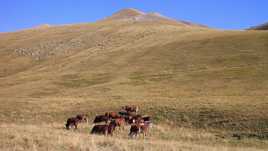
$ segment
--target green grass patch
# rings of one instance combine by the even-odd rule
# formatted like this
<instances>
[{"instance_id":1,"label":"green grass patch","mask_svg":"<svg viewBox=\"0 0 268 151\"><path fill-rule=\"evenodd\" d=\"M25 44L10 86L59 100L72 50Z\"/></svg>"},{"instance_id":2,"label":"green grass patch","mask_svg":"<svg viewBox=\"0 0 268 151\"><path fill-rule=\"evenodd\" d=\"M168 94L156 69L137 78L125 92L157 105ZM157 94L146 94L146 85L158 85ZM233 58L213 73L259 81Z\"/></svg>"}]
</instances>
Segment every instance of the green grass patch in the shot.
<instances>
[{"instance_id":1,"label":"green grass patch","mask_svg":"<svg viewBox=\"0 0 268 151\"><path fill-rule=\"evenodd\" d=\"M173 74L162 73L156 74L147 74L140 72L136 72L132 73L129 77L129 78L132 82L131 83L136 85L140 85L147 84L153 82L162 82L160 81L171 80L169 79L173 78Z\"/></svg>"},{"instance_id":2,"label":"green grass patch","mask_svg":"<svg viewBox=\"0 0 268 151\"><path fill-rule=\"evenodd\" d=\"M61 82L56 83L58 84L68 88L74 88L87 87L106 83L110 81L110 77L109 74L95 74L97 75L84 76L84 77L77 75L66 75L62 76L62 78Z\"/></svg>"}]
</instances>

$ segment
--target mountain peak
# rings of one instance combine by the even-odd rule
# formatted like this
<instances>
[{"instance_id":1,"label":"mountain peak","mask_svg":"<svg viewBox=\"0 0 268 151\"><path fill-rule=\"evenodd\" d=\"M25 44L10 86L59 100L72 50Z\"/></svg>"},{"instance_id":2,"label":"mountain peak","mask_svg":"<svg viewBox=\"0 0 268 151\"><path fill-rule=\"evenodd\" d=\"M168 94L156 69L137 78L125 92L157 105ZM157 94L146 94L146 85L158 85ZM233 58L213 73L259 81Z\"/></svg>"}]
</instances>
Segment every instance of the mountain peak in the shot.
<instances>
[{"instance_id":1,"label":"mountain peak","mask_svg":"<svg viewBox=\"0 0 268 151\"><path fill-rule=\"evenodd\" d=\"M126 8L128 9L123 9L115 13L111 16L106 18L103 20L101 21L123 21L142 22L158 22L172 24L177 24L185 26L192 26L205 27L205 26L185 21L178 21L171 18L165 16L161 14L156 12L152 12L146 13L136 9L130 8Z\"/></svg>"},{"instance_id":2,"label":"mountain peak","mask_svg":"<svg viewBox=\"0 0 268 151\"><path fill-rule=\"evenodd\" d=\"M131 8L125 8L127 9L123 9L117 12L118 13L130 13L139 15L144 14L145 14L145 13L137 9Z\"/></svg>"},{"instance_id":3,"label":"mountain peak","mask_svg":"<svg viewBox=\"0 0 268 151\"><path fill-rule=\"evenodd\" d=\"M105 19L106 20L125 20L130 21L145 22L162 21L170 21L174 22L175 21L158 13L154 12L150 13L146 13L136 9L130 8L126 8L128 9L123 9L115 13L111 16Z\"/></svg>"},{"instance_id":4,"label":"mountain peak","mask_svg":"<svg viewBox=\"0 0 268 151\"><path fill-rule=\"evenodd\" d=\"M45 29L51 27L51 25L47 24L43 24L33 27L35 29Z\"/></svg>"},{"instance_id":5,"label":"mountain peak","mask_svg":"<svg viewBox=\"0 0 268 151\"><path fill-rule=\"evenodd\" d=\"M108 18L111 19L125 19L135 17L142 15L146 14L145 13L136 9L130 8L126 8L128 9L123 9L115 13L110 17Z\"/></svg>"}]
</instances>

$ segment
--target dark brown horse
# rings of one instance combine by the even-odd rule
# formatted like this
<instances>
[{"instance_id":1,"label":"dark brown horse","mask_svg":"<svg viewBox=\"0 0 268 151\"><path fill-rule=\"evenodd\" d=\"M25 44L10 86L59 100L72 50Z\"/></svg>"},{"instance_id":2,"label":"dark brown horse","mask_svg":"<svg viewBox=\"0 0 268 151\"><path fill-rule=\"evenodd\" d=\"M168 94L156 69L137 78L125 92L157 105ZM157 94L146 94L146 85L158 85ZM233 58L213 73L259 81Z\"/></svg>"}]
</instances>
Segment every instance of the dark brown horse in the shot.
<instances>
[{"instance_id":1,"label":"dark brown horse","mask_svg":"<svg viewBox=\"0 0 268 151\"><path fill-rule=\"evenodd\" d=\"M124 106L121 108L127 112L133 112L137 113L138 111L138 106L131 106L125 105L127 106Z\"/></svg>"},{"instance_id":2,"label":"dark brown horse","mask_svg":"<svg viewBox=\"0 0 268 151\"><path fill-rule=\"evenodd\" d=\"M91 134L95 134L106 135L104 136L110 135L112 136L114 131L116 127L116 124L114 120L112 121L108 124L100 125L96 125L92 128L91 133Z\"/></svg>"},{"instance_id":3,"label":"dark brown horse","mask_svg":"<svg viewBox=\"0 0 268 151\"><path fill-rule=\"evenodd\" d=\"M138 124L132 124L130 129L129 136L133 138L134 136L137 137L140 131L140 125Z\"/></svg>"},{"instance_id":4,"label":"dark brown horse","mask_svg":"<svg viewBox=\"0 0 268 151\"><path fill-rule=\"evenodd\" d=\"M76 129L78 128L78 124L82 122L88 122L88 115L84 114L80 114L75 117L68 118L66 123L65 125L67 130L68 130L73 127Z\"/></svg>"},{"instance_id":5,"label":"dark brown horse","mask_svg":"<svg viewBox=\"0 0 268 151\"><path fill-rule=\"evenodd\" d=\"M149 124L143 123L135 123L137 124L132 124L130 130L129 136L133 138L134 136L137 137L139 133L143 134L143 137L147 136L150 126Z\"/></svg>"},{"instance_id":6,"label":"dark brown horse","mask_svg":"<svg viewBox=\"0 0 268 151\"><path fill-rule=\"evenodd\" d=\"M94 120L93 123L98 123L105 122L107 124L109 120L109 117L105 115L97 115Z\"/></svg>"}]
</instances>

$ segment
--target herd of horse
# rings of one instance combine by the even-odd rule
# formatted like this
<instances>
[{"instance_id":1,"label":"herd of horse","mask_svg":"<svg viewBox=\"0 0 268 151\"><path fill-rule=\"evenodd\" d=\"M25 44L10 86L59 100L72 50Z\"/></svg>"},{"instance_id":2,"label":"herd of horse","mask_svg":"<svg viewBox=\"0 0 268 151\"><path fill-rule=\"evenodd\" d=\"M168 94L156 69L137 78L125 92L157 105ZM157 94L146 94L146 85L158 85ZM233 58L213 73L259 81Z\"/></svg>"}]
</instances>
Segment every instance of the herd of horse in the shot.
<instances>
[{"instance_id":1,"label":"herd of horse","mask_svg":"<svg viewBox=\"0 0 268 151\"><path fill-rule=\"evenodd\" d=\"M98 134L107 136L109 135L113 136L113 134L116 129L117 126L119 130L125 129L125 126L130 125L129 134L127 134L131 137L136 137L140 134L142 134L144 138L145 137L149 131L149 129L152 125L152 120L150 116L145 116L138 114L138 107L136 106L123 106L121 111L117 112L106 112L105 114L101 115L97 115L93 121L94 126L93 127L91 131L91 134ZM90 117L86 114L79 114L79 115L67 119L66 126L65 124L67 131L71 128L77 129L78 128L78 124L84 122L88 123L88 117Z\"/></svg>"}]
</instances>

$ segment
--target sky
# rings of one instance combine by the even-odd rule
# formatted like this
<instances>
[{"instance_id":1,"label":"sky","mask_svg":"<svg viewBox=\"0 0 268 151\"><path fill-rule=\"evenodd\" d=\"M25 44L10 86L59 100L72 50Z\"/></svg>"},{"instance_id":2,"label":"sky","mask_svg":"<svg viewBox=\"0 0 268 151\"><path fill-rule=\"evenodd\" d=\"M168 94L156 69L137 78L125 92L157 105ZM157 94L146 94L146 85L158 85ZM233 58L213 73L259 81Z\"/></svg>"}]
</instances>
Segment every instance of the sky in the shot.
<instances>
[{"instance_id":1,"label":"sky","mask_svg":"<svg viewBox=\"0 0 268 151\"><path fill-rule=\"evenodd\" d=\"M59 25L64 24L72 24L79 23L94 22L105 17L109 16L118 11L125 8L134 8L146 12L157 12L163 15L179 20L184 20L209 26L213 28L228 29L242 29L268 22L268 0L1 0L0 7L0 32L10 32L32 27L43 24Z\"/></svg>"}]
</instances>

